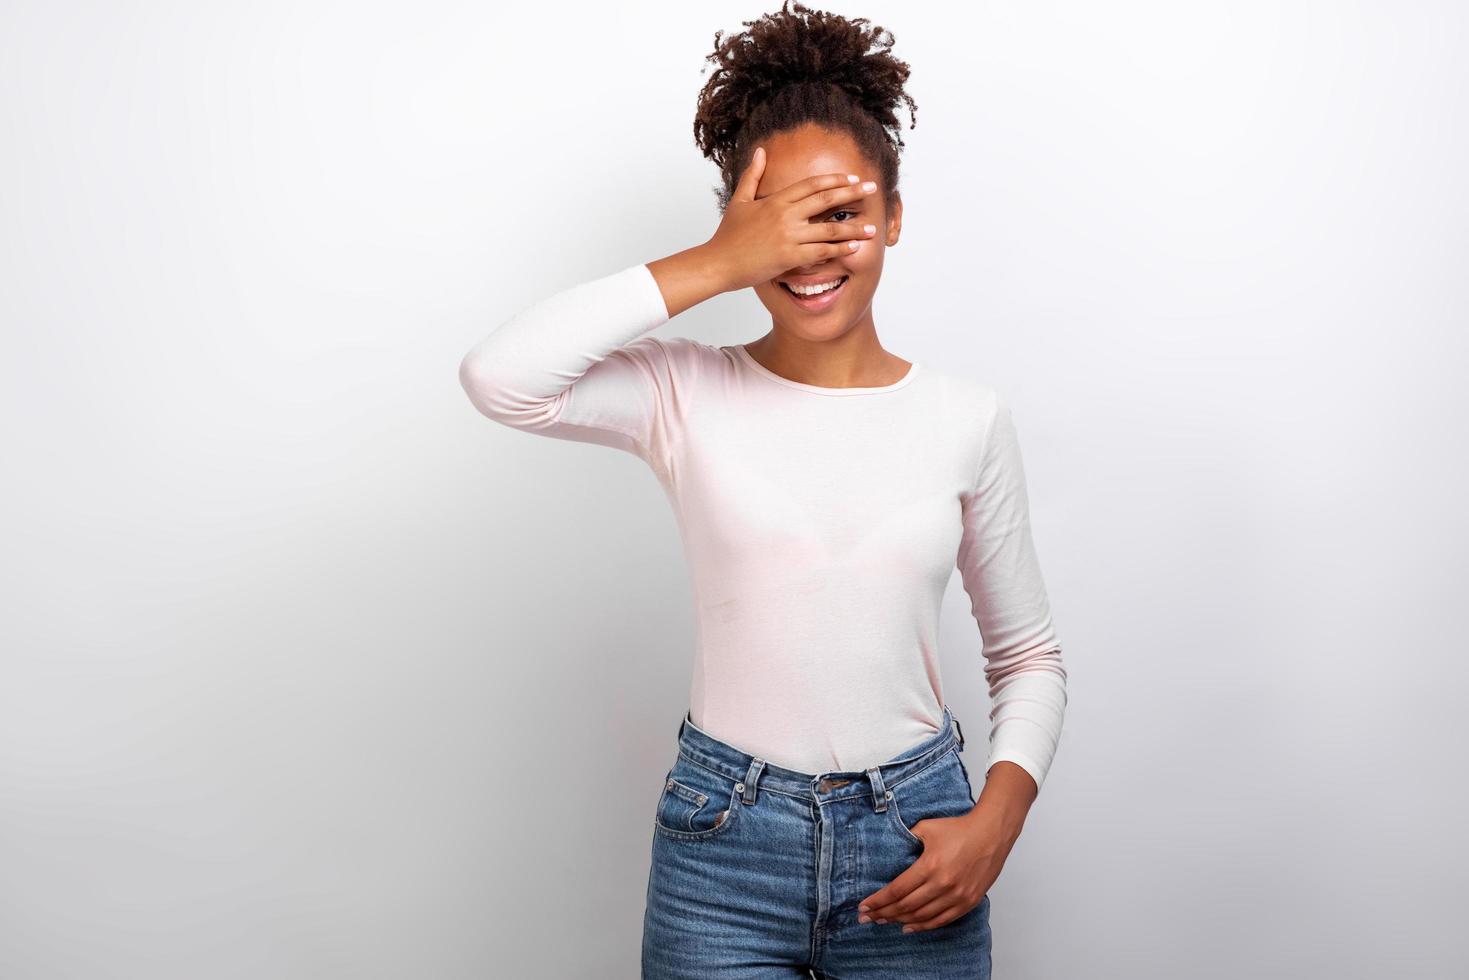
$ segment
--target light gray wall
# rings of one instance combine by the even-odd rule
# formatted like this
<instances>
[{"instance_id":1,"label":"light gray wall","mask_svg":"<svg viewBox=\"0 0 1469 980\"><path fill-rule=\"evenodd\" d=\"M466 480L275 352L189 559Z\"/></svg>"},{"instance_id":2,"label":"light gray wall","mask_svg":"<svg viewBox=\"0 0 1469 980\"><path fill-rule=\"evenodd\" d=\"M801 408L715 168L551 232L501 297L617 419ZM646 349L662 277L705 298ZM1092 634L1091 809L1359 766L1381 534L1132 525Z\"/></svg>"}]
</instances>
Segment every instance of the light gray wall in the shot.
<instances>
[{"instance_id":1,"label":"light gray wall","mask_svg":"<svg viewBox=\"0 0 1469 980\"><path fill-rule=\"evenodd\" d=\"M475 414L455 378L460 356L501 319L553 290L704 241L714 228L714 172L692 146L691 118L712 36L777 4L6 3L0 11L0 313L3 318L5 610L0 665L0 974L9 979L635 977L654 804L687 696L693 623L675 525L655 480L632 455L508 431ZM905 237L889 256L876 311L882 341L898 354L990 380L1010 393L1027 458L1036 531L1071 674L1071 707L1055 769L992 896L997 978L1442 977L1465 974L1464 722L1466 195L1466 9L1461 3L836 4L893 30L920 110L904 159ZM971 736L987 726L978 638L955 579L944 610L947 696ZM760 336L769 319L749 292L717 298L659 329L723 345Z\"/></svg>"}]
</instances>

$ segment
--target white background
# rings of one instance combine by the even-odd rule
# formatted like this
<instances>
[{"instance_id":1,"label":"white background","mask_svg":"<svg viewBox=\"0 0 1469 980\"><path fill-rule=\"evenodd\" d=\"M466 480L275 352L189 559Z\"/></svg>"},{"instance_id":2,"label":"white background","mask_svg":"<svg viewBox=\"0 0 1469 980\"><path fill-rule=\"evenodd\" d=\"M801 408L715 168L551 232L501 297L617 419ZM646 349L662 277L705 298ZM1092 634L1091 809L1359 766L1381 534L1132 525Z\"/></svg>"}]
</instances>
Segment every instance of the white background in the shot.
<instances>
[{"instance_id":1,"label":"white background","mask_svg":"<svg viewBox=\"0 0 1469 980\"><path fill-rule=\"evenodd\" d=\"M461 355L508 315L554 290L705 241L717 222L714 167L692 145L692 116L713 36L777 4L8 3L0 7L0 307L3 324L5 610L0 639L0 974L8 979L635 977L654 807L688 693L694 623L675 521L653 477L632 455L510 431L476 414L455 376ZM1468 10L1460 3L906 3L833 4L893 30L920 111L903 158L904 238L889 255L875 310L881 339L895 354L987 380L1010 394L1027 460L1034 525L1071 678L1067 728L1046 786L992 895L997 978L1449 977L1465 975L1465 509ZM987 726L978 636L955 577L944 609L945 689L972 742ZM769 316L747 290L715 298L659 329L719 345L762 336Z\"/></svg>"}]
</instances>

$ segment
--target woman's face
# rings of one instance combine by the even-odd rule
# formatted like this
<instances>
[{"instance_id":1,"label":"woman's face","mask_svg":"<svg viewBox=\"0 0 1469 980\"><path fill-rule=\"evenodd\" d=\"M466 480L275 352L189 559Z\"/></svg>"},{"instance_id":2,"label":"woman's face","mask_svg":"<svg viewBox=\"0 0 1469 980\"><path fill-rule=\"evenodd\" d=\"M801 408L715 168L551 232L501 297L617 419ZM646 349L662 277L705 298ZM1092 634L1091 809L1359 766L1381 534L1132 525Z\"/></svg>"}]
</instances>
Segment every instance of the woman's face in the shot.
<instances>
[{"instance_id":1,"label":"woman's face","mask_svg":"<svg viewBox=\"0 0 1469 980\"><path fill-rule=\"evenodd\" d=\"M808 177L831 173L855 173L863 180L878 181L879 192L812 216L811 222L834 220L876 225L878 233L863 240L857 252L790 269L771 280L752 287L773 318L775 328L811 342L831 340L870 320L872 300L880 277L886 248L898 242L902 207L899 199L887 214L877 166L863 156L850 136L810 124L762 141L768 160L754 195L758 199ZM833 299L819 309L804 308L780 281L796 277L812 282L847 276Z\"/></svg>"}]
</instances>

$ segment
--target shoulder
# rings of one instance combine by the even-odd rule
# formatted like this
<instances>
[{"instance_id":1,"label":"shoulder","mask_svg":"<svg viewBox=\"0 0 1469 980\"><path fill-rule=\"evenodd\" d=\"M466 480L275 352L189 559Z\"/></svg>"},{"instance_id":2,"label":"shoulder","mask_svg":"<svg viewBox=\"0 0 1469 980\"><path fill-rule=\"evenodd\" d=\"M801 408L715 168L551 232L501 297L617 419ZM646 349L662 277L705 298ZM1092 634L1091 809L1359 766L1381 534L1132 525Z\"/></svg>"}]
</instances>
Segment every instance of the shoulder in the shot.
<instances>
[{"instance_id":1,"label":"shoulder","mask_svg":"<svg viewBox=\"0 0 1469 980\"><path fill-rule=\"evenodd\" d=\"M1001 413L1007 410L1007 398L996 385L982 378L923 365L928 389L941 404L944 414L959 426L978 435L988 432Z\"/></svg>"},{"instance_id":2,"label":"shoulder","mask_svg":"<svg viewBox=\"0 0 1469 980\"><path fill-rule=\"evenodd\" d=\"M722 372L729 370L731 363L729 355L722 349L688 337L678 336L657 336L647 334L624 346L622 350L658 364L660 368L659 373L674 383L690 384L716 377Z\"/></svg>"},{"instance_id":3,"label":"shoulder","mask_svg":"<svg viewBox=\"0 0 1469 980\"><path fill-rule=\"evenodd\" d=\"M647 334L632 342L660 349L668 357L682 362L695 363L708 360L712 357L721 358L725 357L719 349L692 338L681 336L658 336Z\"/></svg>"}]
</instances>

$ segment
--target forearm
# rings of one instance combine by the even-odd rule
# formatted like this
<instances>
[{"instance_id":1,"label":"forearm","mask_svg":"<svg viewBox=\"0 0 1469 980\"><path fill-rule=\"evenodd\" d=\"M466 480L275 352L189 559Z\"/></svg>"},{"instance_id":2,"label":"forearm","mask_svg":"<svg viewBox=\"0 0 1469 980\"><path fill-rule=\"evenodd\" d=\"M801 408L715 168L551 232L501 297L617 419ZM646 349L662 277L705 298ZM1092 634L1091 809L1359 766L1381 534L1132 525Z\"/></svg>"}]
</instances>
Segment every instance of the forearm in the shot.
<instances>
[{"instance_id":1,"label":"forearm","mask_svg":"<svg viewBox=\"0 0 1469 980\"><path fill-rule=\"evenodd\" d=\"M723 264L705 243L645 264L657 282L664 299L670 319L688 309L731 288Z\"/></svg>"},{"instance_id":2,"label":"forearm","mask_svg":"<svg viewBox=\"0 0 1469 980\"><path fill-rule=\"evenodd\" d=\"M1038 787L1032 776L1022 766L1007 760L1000 760L991 767L972 813L982 811L998 821L1012 840L1019 837L1028 813L1038 795Z\"/></svg>"}]
</instances>

